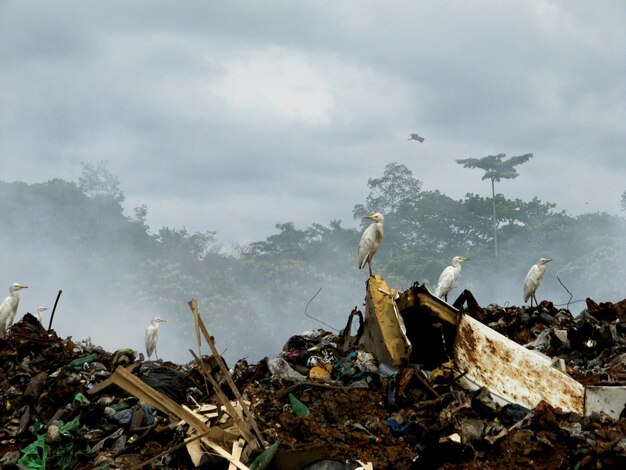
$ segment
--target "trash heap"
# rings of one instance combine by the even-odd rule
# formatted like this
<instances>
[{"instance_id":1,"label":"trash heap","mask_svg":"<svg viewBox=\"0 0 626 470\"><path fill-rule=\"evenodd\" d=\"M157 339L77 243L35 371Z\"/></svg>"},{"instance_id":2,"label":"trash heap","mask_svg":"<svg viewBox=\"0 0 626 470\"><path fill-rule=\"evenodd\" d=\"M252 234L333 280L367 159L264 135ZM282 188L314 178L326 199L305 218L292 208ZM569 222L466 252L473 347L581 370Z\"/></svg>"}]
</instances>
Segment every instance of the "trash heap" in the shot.
<instances>
[{"instance_id":1,"label":"trash heap","mask_svg":"<svg viewBox=\"0 0 626 470\"><path fill-rule=\"evenodd\" d=\"M546 301L535 307L481 307L466 290L453 307L432 296L424 286L416 285L402 293L389 290L377 276L369 279L365 315L356 307L350 314L345 328L337 334L319 329L298 334L287 339L280 354L249 365L243 358L227 370L216 353L183 365L160 361L146 362L132 350L105 351L88 340L76 343L45 330L33 315L26 314L0 343L0 468L104 469L129 468L295 469L528 468L626 468L626 302L597 304L588 298L586 311L576 317ZM490 342L493 335L504 335L530 356L545 356L562 377L575 380L585 392L599 387L601 400L580 413L553 407L548 396L530 407L502 399L492 386L466 383L473 371L484 366L480 361L462 366L458 354L469 338L460 331L463 315L478 321ZM536 380L531 369L517 377L520 382ZM195 311L196 324L209 341L209 335Z\"/></svg>"}]
</instances>

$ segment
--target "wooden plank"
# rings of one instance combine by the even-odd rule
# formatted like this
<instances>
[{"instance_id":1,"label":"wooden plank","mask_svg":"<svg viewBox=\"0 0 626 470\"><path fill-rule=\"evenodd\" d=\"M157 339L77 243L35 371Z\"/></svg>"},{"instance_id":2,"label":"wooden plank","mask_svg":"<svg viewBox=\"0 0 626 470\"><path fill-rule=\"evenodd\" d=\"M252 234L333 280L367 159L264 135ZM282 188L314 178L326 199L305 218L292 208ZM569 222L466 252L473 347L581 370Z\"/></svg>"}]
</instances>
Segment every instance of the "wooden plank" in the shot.
<instances>
[{"instance_id":1,"label":"wooden plank","mask_svg":"<svg viewBox=\"0 0 626 470\"><path fill-rule=\"evenodd\" d=\"M234 442L233 445L232 451L231 453L234 458L240 459L242 454L243 448L245 442L244 440L240 438L240 439ZM228 469L229 470L235 470L236 466L232 463L230 463Z\"/></svg>"},{"instance_id":2,"label":"wooden plank","mask_svg":"<svg viewBox=\"0 0 626 470\"><path fill-rule=\"evenodd\" d=\"M111 377L113 382L117 385L154 408L158 409L175 419L182 419L200 434L207 433L210 437L218 428L211 428L193 414L166 396L162 394L145 383L122 367L118 367ZM226 451L215 442L203 436L202 442L241 470L250 470L243 464Z\"/></svg>"},{"instance_id":3,"label":"wooden plank","mask_svg":"<svg viewBox=\"0 0 626 470\"><path fill-rule=\"evenodd\" d=\"M87 390L87 394L91 395L98 393L114 383L111 375L109 377L102 381L94 385L91 389ZM136 362L125 368L127 371L132 372L140 366L140 362Z\"/></svg>"},{"instance_id":4,"label":"wooden plank","mask_svg":"<svg viewBox=\"0 0 626 470\"><path fill-rule=\"evenodd\" d=\"M268 444L264 440L261 432L257 425L255 420L251 412L243 399L221 357L216 347L212 336L208 332L199 314L196 301L192 299L192 300L188 302L190 309L194 312L194 318L197 322L204 336L221 371L242 409L244 413L247 423L252 427L260 445L265 448Z\"/></svg>"},{"instance_id":5,"label":"wooden plank","mask_svg":"<svg viewBox=\"0 0 626 470\"><path fill-rule=\"evenodd\" d=\"M247 424L236 411L232 405L229 399L225 396L217 382L206 368L203 361L190 349L190 353L194 356L201 369L203 374L209 381L213 387L217 396L222 403L240 431L243 437L252 445L254 445L254 439Z\"/></svg>"}]
</instances>

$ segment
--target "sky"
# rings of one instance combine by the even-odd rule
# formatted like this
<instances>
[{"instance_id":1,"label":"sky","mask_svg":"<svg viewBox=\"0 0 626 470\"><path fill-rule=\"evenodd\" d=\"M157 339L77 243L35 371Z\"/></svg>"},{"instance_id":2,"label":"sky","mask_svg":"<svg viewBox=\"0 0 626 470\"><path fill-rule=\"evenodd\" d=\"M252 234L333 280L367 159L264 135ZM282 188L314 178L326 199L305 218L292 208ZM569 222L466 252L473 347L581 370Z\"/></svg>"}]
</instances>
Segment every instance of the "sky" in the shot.
<instances>
[{"instance_id":1,"label":"sky","mask_svg":"<svg viewBox=\"0 0 626 470\"><path fill-rule=\"evenodd\" d=\"M127 213L145 203L148 223L154 231L165 226L203 232L212 230L226 247L266 239L279 223L294 222L299 229L340 218L346 227L356 227L351 210L368 195L367 179L381 176L388 162L405 164L428 190L437 190L457 199L470 192L488 196L491 189L479 170L464 169L454 160L503 153L510 156L534 153L534 158L518 168L520 177L497 184L496 189L508 197L548 201L572 215L599 211L620 214L620 197L626 188L626 60L626 3L622 1L523 1L387 1L147 2L24 1L0 2L0 153L3 159L1 181L44 182L54 178L77 181L84 164L107 160L109 170L120 179ZM407 139L415 131L426 139L421 143Z\"/></svg>"}]
</instances>

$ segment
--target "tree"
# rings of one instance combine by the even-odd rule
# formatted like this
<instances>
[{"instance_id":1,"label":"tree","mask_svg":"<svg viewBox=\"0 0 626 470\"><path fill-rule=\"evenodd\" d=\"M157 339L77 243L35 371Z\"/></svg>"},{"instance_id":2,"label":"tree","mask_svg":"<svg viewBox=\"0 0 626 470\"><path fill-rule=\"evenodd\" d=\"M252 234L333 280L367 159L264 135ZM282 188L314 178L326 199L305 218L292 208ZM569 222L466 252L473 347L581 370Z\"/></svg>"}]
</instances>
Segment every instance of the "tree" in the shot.
<instances>
[{"instance_id":1,"label":"tree","mask_svg":"<svg viewBox=\"0 0 626 470\"><path fill-rule=\"evenodd\" d=\"M492 188L492 204L493 214L492 218L494 238L495 255L496 259L498 255L497 230L496 203L495 194L495 182L499 182L502 179L515 179L520 175L514 167L524 163L534 156L531 152L521 156L517 156L504 160L505 154L491 155L478 159L477 158L457 159L456 162L463 165L466 168L478 168L484 170L483 180L490 179Z\"/></svg>"},{"instance_id":2,"label":"tree","mask_svg":"<svg viewBox=\"0 0 626 470\"><path fill-rule=\"evenodd\" d=\"M366 199L366 205L359 204L354 207L353 214L356 219L375 212L382 212L385 216L395 213L402 202L415 197L420 193L422 182L413 177L412 172L404 165L393 162L386 165L382 178L368 178L368 185L370 192Z\"/></svg>"},{"instance_id":3,"label":"tree","mask_svg":"<svg viewBox=\"0 0 626 470\"><path fill-rule=\"evenodd\" d=\"M82 162L82 173L78 180L80 190L86 195L90 197L94 197L98 195L104 195L113 197L115 201L121 204L124 200L124 194L120 187L120 180L108 170L106 161L102 160L94 164Z\"/></svg>"}]
</instances>

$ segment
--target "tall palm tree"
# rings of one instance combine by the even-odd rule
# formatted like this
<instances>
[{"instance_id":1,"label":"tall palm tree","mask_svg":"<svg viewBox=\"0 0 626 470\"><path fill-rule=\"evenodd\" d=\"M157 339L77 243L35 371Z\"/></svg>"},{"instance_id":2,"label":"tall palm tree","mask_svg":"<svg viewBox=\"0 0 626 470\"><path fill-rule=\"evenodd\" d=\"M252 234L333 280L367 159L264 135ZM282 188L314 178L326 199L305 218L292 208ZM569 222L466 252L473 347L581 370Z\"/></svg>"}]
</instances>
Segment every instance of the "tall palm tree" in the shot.
<instances>
[{"instance_id":1,"label":"tall palm tree","mask_svg":"<svg viewBox=\"0 0 626 470\"><path fill-rule=\"evenodd\" d=\"M495 198L495 182L499 182L502 179L514 179L520 175L514 167L526 162L534 156L531 152L523 155L511 157L505 160L506 154L491 155L479 158L456 159L457 164L461 164L466 168L478 168L486 171L481 180L490 179L492 189L493 221L495 256L497 259L498 254L496 209Z\"/></svg>"}]
</instances>

